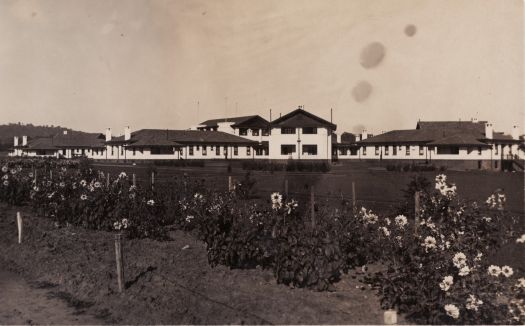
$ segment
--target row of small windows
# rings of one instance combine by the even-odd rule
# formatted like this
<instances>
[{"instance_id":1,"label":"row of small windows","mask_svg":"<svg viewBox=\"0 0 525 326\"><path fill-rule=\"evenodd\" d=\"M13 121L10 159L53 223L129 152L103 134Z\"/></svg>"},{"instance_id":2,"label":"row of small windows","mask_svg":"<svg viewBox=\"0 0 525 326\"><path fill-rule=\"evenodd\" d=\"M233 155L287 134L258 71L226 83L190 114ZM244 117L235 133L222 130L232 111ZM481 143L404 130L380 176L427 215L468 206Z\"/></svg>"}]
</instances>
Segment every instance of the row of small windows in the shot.
<instances>
[{"instance_id":1,"label":"row of small windows","mask_svg":"<svg viewBox=\"0 0 525 326\"><path fill-rule=\"evenodd\" d=\"M390 154L390 148L392 148L392 156L398 155L398 149L400 152L403 150L403 146L385 146L383 151L381 152L381 146L375 146L375 156L383 155L388 157ZM437 147L437 154L442 155L459 155L459 147L455 146L449 146L447 147ZM339 150L339 155L358 155L358 149L356 148L346 150ZM425 155L425 146L418 146L418 152L419 156ZM405 146L405 155L410 157L410 152L411 146ZM367 147L362 147L362 155L365 156L367 155ZM482 155L482 147L477 147L476 152L477 150L478 155ZM436 147L429 147L428 151L432 152L436 150ZM495 154L498 155L498 148L496 145L495 150ZM470 154L473 150L469 150L468 153Z\"/></svg>"},{"instance_id":2,"label":"row of small windows","mask_svg":"<svg viewBox=\"0 0 525 326\"><path fill-rule=\"evenodd\" d=\"M269 129L251 129L251 135L254 136L259 136L259 135L261 131L262 136L269 136ZM248 134L248 128L239 128L239 135L242 136L247 136Z\"/></svg>"},{"instance_id":3,"label":"row of small windows","mask_svg":"<svg viewBox=\"0 0 525 326\"><path fill-rule=\"evenodd\" d=\"M302 154L305 155L317 155L318 151L317 150L317 145L308 145L304 144L306 145L302 145ZM296 153L296 145L290 145L284 144L286 145L281 145L281 155L290 155Z\"/></svg>"},{"instance_id":4,"label":"row of small windows","mask_svg":"<svg viewBox=\"0 0 525 326\"><path fill-rule=\"evenodd\" d=\"M302 134L317 134L317 128L315 127L303 127L302 130ZM281 134L296 134L296 130L297 128L296 128L285 127L281 128Z\"/></svg>"}]
</instances>

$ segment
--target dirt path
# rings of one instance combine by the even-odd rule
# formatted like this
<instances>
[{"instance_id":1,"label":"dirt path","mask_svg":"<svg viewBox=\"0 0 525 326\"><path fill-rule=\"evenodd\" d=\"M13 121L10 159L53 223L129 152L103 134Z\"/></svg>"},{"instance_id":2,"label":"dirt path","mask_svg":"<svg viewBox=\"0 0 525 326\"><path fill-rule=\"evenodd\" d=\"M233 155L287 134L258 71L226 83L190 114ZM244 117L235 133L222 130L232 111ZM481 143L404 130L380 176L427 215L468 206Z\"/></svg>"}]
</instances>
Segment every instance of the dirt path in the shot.
<instances>
[{"instance_id":1,"label":"dirt path","mask_svg":"<svg viewBox=\"0 0 525 326\"><path fill-rule=\"evenodd\" d=\"M31 285L19 276L13 273L0 270L0 324L88 324L101 323L94 318L82 313L82 310L77 309L70 306L63 300L64 298L46 288L46 284L37 284Z\"/></svg>"}]
</instances>

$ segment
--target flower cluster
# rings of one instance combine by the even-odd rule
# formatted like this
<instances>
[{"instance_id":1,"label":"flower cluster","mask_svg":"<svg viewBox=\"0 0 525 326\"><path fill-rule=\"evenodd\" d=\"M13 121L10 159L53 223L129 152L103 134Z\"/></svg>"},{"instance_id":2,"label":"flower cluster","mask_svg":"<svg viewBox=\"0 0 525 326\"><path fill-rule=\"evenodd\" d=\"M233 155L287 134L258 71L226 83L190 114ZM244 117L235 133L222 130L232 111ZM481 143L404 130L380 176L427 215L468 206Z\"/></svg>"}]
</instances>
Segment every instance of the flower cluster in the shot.
<instances>
[{"instance_id":1,"label":"flower cluster","mask_svg":"<svg viewBox=\"0 0 525 326\"><path fill-rule=\"evenodd\" d=\"M501 267L494 265L490 265L487 271L489 275L496 277L502 275L508 278L509 277L511 277L514 273L513 269L509 266L506 265Z\"/></svg>"},{"instance_id":2,"label":"flower cluster","mask_svg":"<svg viewBox=\"0 0 525 326\"><path fill-rule=\"evenodd\" d=\"M118 221L114 222L113 226L114 230L123 230L128 228L130 224L127 218L124 218L120 220L122 221Z\"/></svg>"},{"instance_id":3,"label":"flower cluster","mask_svg":"<svg viewBox=\"0 0 525 326\"><path fill-rule=\"evenodd\" d=\"M362 207L359 213L363 222L366 224L374 224L378 222L379 217L370 210L365 209L367 208Z\"/></svg>"},{"instance_id":4,"label":"flower cluster","mask_svg":"<svg viewBox=\"0 0 525 326\"><path fill-rule=\"evenodd\" d=\"M439 175L435 177L435 189L439 191L443 196L452 197L456 195L457 187L453 184L448 184L446 175L442 174Z\"/></svg>"},{"instance_id":5,"label":"flower cluster","mask_svg":"<svg viewBox=\"0 0 525 326\"><path fill-rule=\"evenodd\" d=\"M273 193L271 195L272 208L274 209L278 209L282 207L282 198L283 198L281 194L277 192Z\"/></svg>"},{"instance_id":6,"label":"flower cluster","mask_svg":"<svg viewBox=\"0 0 525 326\"><path fill-rule=\"evenodd\" d=\"M498 190L487 198L486 203L486 204L489 208L494 209L503 210L506 200L505 194L502 191Z\"/></svg>"}]
</instances>

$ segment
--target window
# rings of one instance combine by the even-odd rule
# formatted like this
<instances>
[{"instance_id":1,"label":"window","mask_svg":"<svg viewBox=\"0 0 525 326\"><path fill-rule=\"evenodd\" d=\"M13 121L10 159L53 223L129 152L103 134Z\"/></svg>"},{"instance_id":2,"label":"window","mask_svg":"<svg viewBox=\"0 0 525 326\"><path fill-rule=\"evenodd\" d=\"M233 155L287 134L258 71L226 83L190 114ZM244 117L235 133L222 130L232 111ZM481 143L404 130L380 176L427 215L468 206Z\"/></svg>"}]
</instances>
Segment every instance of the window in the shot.
<instances>
[{"instance_id":1,"label":"window","mask_svg":"<svg viewBox=\"0 0 525 326\"><path fill-rule=\"evenodd\" d=\"M114 148L115 147L111 146L111 154L113 157L114 153Z\"/></svg>"},{"instance_id":2,"label":"window","mask_svg":"<svg viewBox=\"0 0 525 326\"><path fill-rule=\"evenodd\" d=\"M420 156L424 155L424 146L421 146L420 144L419 149L419 154Z\"/></svg>"},{"instance_id":3,"label":"window","mask_svg":"<svg viewBox=\"0 0 525 326\"><path fill-rule=\"evenodd\" d=\"M281 128L281 134L294 134L296 133L296 129L294 128Z\"/></svg>"},{"instance_id":4,"label":"window","mask_svg":"<svg viewBox=\"0 0 525 326\"><path fill-rule=\"evenodd\" d=\"M174 152L173 148L165 147L152 147L151 150L151 155L165 155L174 154Z\"/></svg>"},{"instance_id":5,"label":"window","mask_svg":"<svg viewBox=\"0 0 525 326\"><path fill-rule=\"evenodd\" d=\"M315 127L305 127L303 128L302 129L302 133L305 134L317 134L317 128Z\"/></svg>"},{"instance_id":6,"label":"window","mask_svg":"<svg viewBox=\"0 0 525 326\"><path fill-rule=\"evenodd\" d=\"M252 136L259 136L259 129L252 129Z\"/></svg>"},{"instance_id":7,"label":"window","mask_svg":"<svg viewBox=\"0 0 525 326\"><path fill-rule=\"evenodd\" d=\"M132 151L132 155L135 156L136 154L136 148L134 147Z\"/></svg>"},{"instance_id":8,"label":"window","mask_svg":"<svg viewBox=\"0 0 525 326\"><path fill-rule=\"evenodd\" d=\"M255 151L255 155L257 156L261 156L264 155L264 149L262 148L257 148Z\"/></svg>"},{"instance_id":9,"label":"window","mask_svg":"<svg viewBox=\"0 0 525 326\"><path fill-rule=\"evenodd\" d=\"M351 148L350 151L350 155L354 156L357 155L358 155L358 148Z\"/></svg>"},{"instance_id":10,"label":"window","mask_svg":"<svg viewBox=\"0 0 525 326\"><path fill-rule=\"evenodd\" d=\"M497 144L494 145L495 151L495 155L498 155L499 151L499 145Z\"/></svg>"},{"instance_id":11,"label":"window","mask_svg":"<svg viewBox=\"0 0 525 326\"><path fill-rule=\"evenodd\" d=\"M192 156L194 155L194 147L193 146L189 146L189 155Z\"/></svg>"},{"instance_id":12,"label":"window","mask_svg":"<svg viewBox=\"0 0 525 326\"><path fill-rule=\"evenodd\" d=\"M437 147L437 154L447 154L458 155L459 153L459 147Z\"/></svg>"},{"instance_id":13,"label":"window","mask_svg":"<svg viewBox=\"0 0 525 326\"><path fill-rule=\"evenodd\" d=\"M216 151L216 155L219 156L220 156L220 146L216 146L215 151Z\"/></svg>"},{"instance_id":14,"label":"window","mask_svg":"<svg viewBox=\"0 0 525 326\"><path fill-rule=\"evenodd\" d=\"M224 155L227 156L228 154L228 146L224 146Z\"/></svg>"},{"instance_id":15,"label":"window","mask_svg":"<svg viewBox=\"0 0 525 326\"><path fill-rule=\"evenodd\" d=\"M233 154L236 156L238 156L238 147L236 144L233 149Z\"/></svg>"},{"instance_id":16,"label":"window","mask_svg":"<svg viewBox=\"0 0 525 326\"><path fill-rule=\"evenodd\" d=\"M247 128L240 128L239 131L239 135L242 136L246 136L247 134Z\"/></svg>"},{"instance_id":17,"label":"window","mask_svg":"<svg viewBox=\"0 0 525 326\"><path fill-rule=\"evenodd\" d=\"M199 151L200 150L200 146L198 145L196 145L196 151Z\"/></svg>"},{"instance_id":18,"label":"window","mask_svg":"<svg viewBox=\"0 0 525 326\"><path fill-rule=\"evenodd\" d=\"M122 147L120 147L120 153L121 151L120 155L124 155L124 148ZM82 154L84 154L83 151L82 149Z\"/></svg>"},{"instance_id":19,"label":"window","mask_svg":"<svg viewBox=\"0 0 525 326\"><path fill-rule=\"evenodd\" d=\"M179 155L182 156L183 154L183 149L181 146L179 149Z\"/></svg>"},{"instance_id":20,"label":"window","mask_svg":"<svg viewBox=\"0 0 525 326\"><path fill-rule=\"evenodd\" d=\"M207 146L203 145L205 146L202 146L202 155L205 156L207 155Z\"/></svg>"},{"instance_id":21,"label":"window","mask_svg":"<svg viewBox=\"0 0 525 326\"><path fill-rule=\"evenodd\" d=\"M262 136L269 136L269 129L265 128L263 129L262 130Z\"/></svg>"},{"instance_id":22,"label":"window","mask_svg":"<svg viewBox=\"0 0 525 326\"><path fill-rule=\"evenodd\" d=\"M406 156L410 156L410 146L407 145L406 148L405 152Z\"/></svg>"},{"instance_id":23,"label":"window","mask_svg":"<svg viewBox=\"0 0 525 326\"><path fill-rule=\"evenodd\" d=\"M295 153L296 149L296 145L281 145L281 155L288 155L294 153Z\"/></svg>"},{"instance_id":24,"label":"window","mask_svg":"<svg viewBox=\"0 0 525 326\"><path fill-rule=\"evenodd\" d=\"M363 148L363 156L366 156L366 151L367 147L365 145Z\"/></svg>"},{"instance_id":25,"label":"window","mask_svg":"<svg viewBox=\"0 0 525 326\"><path fill-rule=\"evenodd\" d=\"M394 145L392 149L393 149L393 151L392 155L395 156L397 155L397 146Z\"/></svg>"},{"instance_id":26,"label":"window","mask_svg":"<svg viewBox=\"0 0 525 326\"><path fill-rule=\"evenodd\" d=\"M387 156L389 155L389 146L385 146L385 152L384 150L385 156Z\"/></svg>"},{"instance_id":27,"label":"window","mask_svg":"<svg viewBox=\"0 0 525 326\"><path fill-rule=\"evenodd\" d=\"M317 145L302 145L302 153L305 155L317 155Z\"/></svg>"},{"instance_id":28,"label":"window","mask_svg":"<svg viewBox=\"0 0 525 326\"><path fill-rule=\"evenodd\" d=\"M247 146L246 149L246 155L249 156L251 155L251 147Z\"/></svg>"},{"instance_id":29,"label":"window","mask_svg":"<svg viewBox=\"0 0 525 326\"><path fill-rule=\"evenodd\" d=\"M376 156L379 155L379 146L375 146L375 154Z\"/></svg>"},{"instance_id":30,"label":"window","mask_svg":"<svg viewBox=\"0 0 525 326\"><path fill-rule=\"evenodd\" d=\"M478 155L482 155L482 147L478 147Z\"/></svg>"}]
</instances>

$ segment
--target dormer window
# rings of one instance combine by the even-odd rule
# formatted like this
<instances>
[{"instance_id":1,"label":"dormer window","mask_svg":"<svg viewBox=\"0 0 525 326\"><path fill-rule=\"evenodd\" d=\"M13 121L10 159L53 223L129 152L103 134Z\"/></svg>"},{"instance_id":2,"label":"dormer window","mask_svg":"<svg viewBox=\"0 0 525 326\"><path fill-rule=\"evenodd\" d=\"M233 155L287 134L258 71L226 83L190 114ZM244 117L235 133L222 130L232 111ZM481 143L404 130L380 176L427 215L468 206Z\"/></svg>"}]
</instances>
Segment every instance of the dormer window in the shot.
<instances>
[{"instance_id":1,"label":"dormer window","mask_svg":"<svg viewBox=\"0 0 525 326\"><path fill-rule=\"evenodd\" d=\"M262 136L269 136L269 129L265 128L263 129L262 130Z\"/></svg>"},{"instance_id":2,"label":"dormer window","mask_svg":"<svg viewBox=\"0 0 525 326\"><path fill-rule=\"evenodd\" d=\"M242 136L247 136L247 133L248 129L246 128L240 128L239 131L239 135Z\"/></svg>"},{"instance_id":3,"label":"dormer window","mask_svg":"<svg viewBox=\"0 0 525 326\"><path fill-rule=\"evenodd\" d=\"M252 129L252 136L259 136L259 129Z\"/></svg>"}]
</instances>

